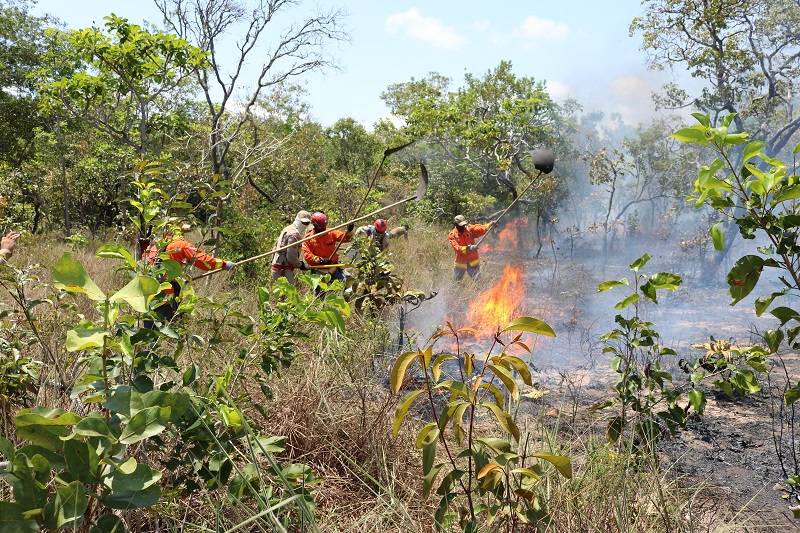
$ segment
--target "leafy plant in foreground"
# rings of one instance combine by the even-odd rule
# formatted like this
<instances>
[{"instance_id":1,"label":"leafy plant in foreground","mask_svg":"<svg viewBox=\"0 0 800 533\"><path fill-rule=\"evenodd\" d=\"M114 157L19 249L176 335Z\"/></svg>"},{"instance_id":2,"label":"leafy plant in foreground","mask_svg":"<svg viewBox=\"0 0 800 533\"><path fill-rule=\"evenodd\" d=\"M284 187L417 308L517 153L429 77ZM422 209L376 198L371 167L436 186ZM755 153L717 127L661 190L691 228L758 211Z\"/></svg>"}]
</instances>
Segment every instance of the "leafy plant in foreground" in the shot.
<instances>
[{"instance_id":1,"label":"leafy plant in foreground","mask_svg":"<svg viewBox=\"0 0 800 533\"><path fill-rule=\"evenodd\" d=\"M435 492L440 499L434 518L437 529L442 530L456 522L466 531L475 532L482 522L494 529L504 528L514 530L520 524L544 524L547 520L546 504L539 489L540 480L547 474L541 461L552 464L563 477L572 477L572 467L569 457L529 449L530 435L523 436L516 422L514 403L521 399L516 374L528 387L533 384L528 362L510 352L514 348L530 352L520 333L509 339L502 339L504 333L515 331L556 336L548 324L531 317L520 317L498 332L488 352L484 356L461 351L458 332L450 325L433 336L433 344L441 337L453 335L456 353L442 352L434 357L433 345L400 355L391 369L390 384L394 393L402 391L409 368L416 365L421 373L422 387L409 391L397 407L392 434L397 435L409 410L415 402L423 402L430 421L418 433L415 444L422 452L424 497L431 496L440 472L442 477ZM487 412L504 434L500 438L487 430L480 416ZM443 377L444 365L454 366L454 378Z\"/></svg>"},{"instance_id":2,"label":"leafy plant in foreground","mask_svg":"<svg viewBox=\"0 0 800 533\"><path fill-rule=\"evenodd\" d=\"M795 404L800 397L800 383L787 370L779 351L784 344L793 350L800 349L800 314L789 298L800 295L800 203L800 178L797 174L796 156L800 151L800 145L794 148L792 165L765 153L765 143L760 140L751 140L747 132L730 133L729 128L736 114L725 115L721 127L712 127L708 114L694 113L697 124L674 132L673 137L683 142L704 146L717 154L712 163L701 167L694 185L695 207L708 206L736 225L742 237L750 240L760 237L765 245L757 246L757 254L748 254L738 259L727 275L731 305L739 303L755 289L765 268L774 269L782 287L756 299L754 305L757 317L768 312L778 320L780 326L763 332L764 345L744 349L744 356L756 363L751 365L756 372L765 372L767 356L783 366L782 386L778 387L784 398L774 408L773 443L786 479L787 497L793 505L792 510L796 517L800 517L800 464L796 459L800 444L795 438ZM718 252L725 249L724 226L720 223L711 227L711 237ZM744 386L756 391L755 377L748 376ZM783 305L772 305L780 300Z\"/></svg>"}]
</instances>

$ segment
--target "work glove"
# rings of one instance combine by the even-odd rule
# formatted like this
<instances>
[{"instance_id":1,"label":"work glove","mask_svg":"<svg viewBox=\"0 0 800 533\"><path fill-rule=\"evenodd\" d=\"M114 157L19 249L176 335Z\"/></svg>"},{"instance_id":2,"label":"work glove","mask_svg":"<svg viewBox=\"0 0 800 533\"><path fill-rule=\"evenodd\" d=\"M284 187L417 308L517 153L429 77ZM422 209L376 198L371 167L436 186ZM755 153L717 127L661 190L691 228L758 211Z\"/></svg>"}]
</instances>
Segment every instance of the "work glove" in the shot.
<instances>
[{"instance_id":1,"label":"work glove","mask_svg":"<svg viewBox=\"0 0 800 533\"><path fill-rule=\"evenodd\" d=\"M354 223L351 223L346 227L347 233L352 233L355 227Z\"/></svg>"},{"instance_id":2,"label":"work glove","mask_svg":"<svg viewBox=\"0 0 800 533\"><path fill-rule=\"evenodd\" d=\"M320 265L327 265L332 264L332 262L330 258L321 258L319 262L317 263Z\"/></svg>"},{"instance_id":3,"label":"work glove","mask_svg":"<svg viewBox=\"0 0 800 533\"><path fill-rule=\"evenodd\" d=\"M236 263L232 261L223 261L223 269L228 271L233 269L236 265Z\"/></svg>"}]
</instances>

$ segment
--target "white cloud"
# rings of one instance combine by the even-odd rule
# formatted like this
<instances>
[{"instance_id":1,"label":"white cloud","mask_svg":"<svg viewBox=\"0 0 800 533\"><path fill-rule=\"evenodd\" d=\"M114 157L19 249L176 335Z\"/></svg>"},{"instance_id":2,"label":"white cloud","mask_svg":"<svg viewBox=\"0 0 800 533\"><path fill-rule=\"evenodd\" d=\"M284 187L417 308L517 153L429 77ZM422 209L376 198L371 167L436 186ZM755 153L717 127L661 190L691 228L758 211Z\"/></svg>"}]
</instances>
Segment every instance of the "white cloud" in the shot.
<instances>
[{"instance_id":1,"label":"white cloud","mask_svg":"<svg viewBox=\"0 0 800 533\"><path fill-rule=\"evenodd\" d=\"M529 40L563 40L569 35L570 29L568 25L563 23L534 16L529 16L524 19L519 27L514 32L515 36Z\"/></svg>"},{"instance_id":2,"label":"white cloud","mask_svg":"<svg viewBox=\"0 0 800 533\"><path fill-rule=\"evenodd\" d=\"M406 11L392 14L387 17L385 25L386 31L393 35L401 33L406 37L424 42L438 48L453 50L458 49L464 43L464 39L454 27L445 25L436 18L425 16L416 8L411 8Z\"/></svg>"},{"instance_id":3,"label":"white cloud","mask_svg":"<svg viewBox=\"0 0 800 533\"><path fill-rule=\"evenodd\" d=\"M491 28L491 22L487 19L478 19L473 21L471 25L472 29L478 32L483 33L487 31Z\"/></svg>"},{"instance_id":4,"label":"white cloud","mask_svg":"<svg viewBox=\"0 0 800 533\"><path fill-rule=\"evenodd\" d=\"M555 80L547 80L547 90L551 97L555 100L563 101L572 96L575 93L571 85Z\"/></svg>"}]
</instances>

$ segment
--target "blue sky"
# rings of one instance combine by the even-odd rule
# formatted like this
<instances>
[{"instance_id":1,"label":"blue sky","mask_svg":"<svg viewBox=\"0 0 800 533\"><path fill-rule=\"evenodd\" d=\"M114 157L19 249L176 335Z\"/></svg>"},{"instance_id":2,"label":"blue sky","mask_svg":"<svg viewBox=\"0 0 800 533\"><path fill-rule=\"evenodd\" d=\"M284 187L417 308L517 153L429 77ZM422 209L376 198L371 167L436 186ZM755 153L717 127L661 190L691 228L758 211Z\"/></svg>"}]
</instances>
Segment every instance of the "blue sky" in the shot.
<instances>
[{"instance_id":1,"label":"blue sky","mask_svg":"<svg viewBox=\"0 0 800 533\"><path fill-rule=\"evenodd\" d=\"M368 126L388 113L379 96L388 85L436 71L458 80L467 72L483 73L505 58L513 61L515 73L546 80L555 99L574 97L588 110L620 113L625 121L631 124L646 120L652 115L651 92L674 76L685 83L687 75L647 71L645 54L639 48L639 38L628 36L628 24L641 10L640 0L562 0L558 2L539 0L456 1L320 0L306 3L292 12L298 16L319 9L342 8L345 12L344 25L350 37L349 42L333 44L327 51L339 68L305 76L304 82L313 117L326 125L343 116L351 116ZM160 14L149 0L39 0L36 12L53 14L70 27L83 27L102 23L103 16L112 12L138 22L160 23ZM258 65L250 64L248 72L253 80Z\"/></svg>"}]
</instances>

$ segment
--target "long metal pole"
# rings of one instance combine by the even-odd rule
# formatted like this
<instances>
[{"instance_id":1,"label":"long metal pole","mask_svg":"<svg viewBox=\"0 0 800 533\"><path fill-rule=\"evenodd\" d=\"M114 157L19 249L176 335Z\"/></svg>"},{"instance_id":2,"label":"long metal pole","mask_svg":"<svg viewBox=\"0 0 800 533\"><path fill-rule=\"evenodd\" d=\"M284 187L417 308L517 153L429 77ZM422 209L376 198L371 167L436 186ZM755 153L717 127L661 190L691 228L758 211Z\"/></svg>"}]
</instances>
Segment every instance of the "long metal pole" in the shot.
<instances>
[{"instance_id":1,"label":"long metal pole","mask_svg":"<svg viewBox=\"0 0 800 533\"><path fill-rule=\"evenodd\" d=\"M417 199L417 195L415 194L366 214L343 223L319 233L314 234L288 245L283 246L269 251L237 262L237 266L243 264L249 263L272 255L307 241L321 236L347 226L352 223L371 217L378 213L408 202ZM212 270L192 278L192 280L197 280L225 270L221 269Z\"/></svg>"},{"instance_id":2,"label":"long metal pole","mask_svg":"<svg viewBox=\"0 0 800 533\"><path fill-rule=\"evenodd\" d=\"M495 220L494 223L480 239L476 242L475 246L479 246L483 241L491 232L498 224L500 220L527 192L538 180L538 178L542 175L542 171L540 170L537 175L533 178L529 184Z\"/></svg>"}]
</instances>

